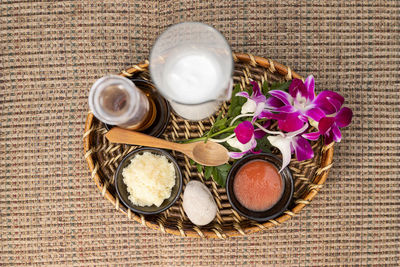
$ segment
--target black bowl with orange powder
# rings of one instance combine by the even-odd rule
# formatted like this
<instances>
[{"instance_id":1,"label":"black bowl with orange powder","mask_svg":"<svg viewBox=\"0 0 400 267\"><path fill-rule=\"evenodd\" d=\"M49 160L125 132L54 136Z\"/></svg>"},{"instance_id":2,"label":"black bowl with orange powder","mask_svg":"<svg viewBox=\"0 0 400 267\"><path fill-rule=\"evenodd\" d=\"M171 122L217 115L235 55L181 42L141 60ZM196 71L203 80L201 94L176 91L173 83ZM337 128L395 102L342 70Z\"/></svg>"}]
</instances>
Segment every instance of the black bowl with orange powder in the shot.
<instances>
[{"instance_id":1,"label":"black bowl with orange powder","mask_svg":"<svg viewBox=\"0 0 400 267\"><path fill-rule=\"evenodd\" d=\"M288 167L279 172L282 162L279 158L272 154L266 153L259 154L251 154L237 161L232 167L228 175L226 188L229 201L233 208L241 215L257 221L266 221L277 217L285 211L293 198L294 187L292 175Z\"/></svg>"}]
</instances>

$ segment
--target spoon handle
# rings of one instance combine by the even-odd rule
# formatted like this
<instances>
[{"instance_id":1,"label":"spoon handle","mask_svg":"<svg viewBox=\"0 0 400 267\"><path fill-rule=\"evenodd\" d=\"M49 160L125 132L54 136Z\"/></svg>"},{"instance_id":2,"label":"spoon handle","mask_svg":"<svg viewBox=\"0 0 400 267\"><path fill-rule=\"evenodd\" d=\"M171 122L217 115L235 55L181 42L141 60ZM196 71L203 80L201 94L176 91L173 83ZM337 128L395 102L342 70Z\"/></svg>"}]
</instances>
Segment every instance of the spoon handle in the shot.
<instances>
[{"instance_id":1,"label":"spoon handle","mask_svg":"<svg viewBox=\"0 0 400 267\"><path fill-rule=\"evenodd\" d=\"M178 144L161 139L157 138L141 133L116 127L115 127L108 131L105 136L108 140L113 143L119 143L135 145L149 146L150 147L161 148L175 150L181 151L179 144Z\"/></svg>"}]
</instances>

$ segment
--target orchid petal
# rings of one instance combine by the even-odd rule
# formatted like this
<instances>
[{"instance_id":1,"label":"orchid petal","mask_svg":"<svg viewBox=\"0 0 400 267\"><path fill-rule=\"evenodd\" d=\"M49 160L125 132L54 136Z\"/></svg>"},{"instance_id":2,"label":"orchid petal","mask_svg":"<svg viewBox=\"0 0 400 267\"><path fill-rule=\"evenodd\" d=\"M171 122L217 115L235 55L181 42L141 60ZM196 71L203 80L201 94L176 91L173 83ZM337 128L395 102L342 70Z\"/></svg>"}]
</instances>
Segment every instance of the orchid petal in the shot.
<instances>
[{"instance_id":1,"label":"orchid petal","mask_svg":"<svg viewBox=\"0 0 400 267\"><path fill-rule=\"evenodd\" d=\"M299 116L298 116L300 120L304 122L308 122L309 121L308 117L304 115L301 113L299 113Z\"/></svg>"},{"instance_id":2,"label":"orchid petal","mask_svg":"<svg viewBox=\"0 0 400 267\"><path fill-rule=\"evenodd\" d=\"M262 112L265 106L265 104L263 103L259 103L261 104L258 104L254 113L253 120L252 118L252 123L254 123L258 117Z\"/></svg>"},{"instance_id":3,"label":"orchid petal","mask_svg":"<svg viewBox=\"0 0 400 267\"><path fill-rule=\"evenodd\" d=\"M262 119L265 118L271 119L273 118L275 114L273 114L273 113L266 110L263 110L258 116L258 118Z\"/></svg>"},{"instance_id":4,"label":"orchid petal","mask_svg":"<svg viewBox=\"0 0 400 267\"><path fill-rule=\"evenodd\" d=\"M291 103L290 103L292 99L291 95L283 91L279 90L272 90L268 92L274 97L275 97L283 102L284 105L291 105Z\"/></svg>"},{"instance_id":5,"label":"orchid petal","mask_svg":"<svg viewBox=\"0 0 400 267\"><path fill-rule=\"evenodd\" d=\"M318 96L313 100L313 104L320 108L321 109L327 114L331 114L336 113L338 109L337 106L341 106L343 104L344 100L344 99L341 95L337 93L332 91L327 90L318 94Z\"/></svg>"},{"instance_id":6,"label":"orchid petal","mask_svg":"<svg viewBox=\"0 0 400 267\"><path fill-rule=\"evenodd\" d=\"M254 113L255 112L257 107L257 103L251 99L249 97L245 104L243 104L241 110L241 114L252 113Z\"/></svg>"},{"instance_id":7,"label":"orchid petal","mask_svg":"<svg viewBox=\"0 0 400 267\"><path fill-rule=\"evenodd\" d=\"M318 97L323 98L331 99L335 99L341 103L345 102L344 101L344 97L337 93L329 90L325 90L318 94Z\"/></svg>"},{"instance_id":8,"label":"orchid petal","mask_svg":"<svg viewBox=\"0 0 400 267\"><path fill-rule=\"evenodd\" d=\"M326 132L324 136L325 140L325 145L327 145L333 142L333 133L332 135L331 131L327 132Z\"/></svg>"},{"instance_id":9,"label":"orchid petal","mask_svg":"<svg viewBox=\"0 0 400 267\"><path fill-rule=\"evenodd\" d=\"M263 118L278 120L283 119L287 116L286 115L285 113L280 114L282 113L278 113L276 114L271 112L267 110L263 110L258 116L259 119L265 119Z\"/></svg>"},{"instance_id":10,"label":"orchid petal","mask_svg":"<svg viewBox=\"0 0 400 267\"><path fill-rule=\"evenodd\" d=\"M315 83L313 75L311 75L307 77L304 83L306 87L307 91L307 96L308 100L312 101L315 97Z\"/></svg>"},{"instance_id":11,"label":"orchid petal","mask_svg":"<svg viewBox=\"0 0 400 267\"><path fill-rule=\"evenodd\" d=\"M257 141L256 141L253 136L250 141L248 143L244 144L238 141L239 140L235 137L228 140L227 141L228 144L232 147L239 149L242 152L228 152L228 155L232 158L236 159L240 158L244 155L251 151L253 152L255 147L257 146Z\"/></svg>"},{"instance_id":12,"label":"orchid petal","mask_svg":"<svg viewBox=\"0 0 400 267\"><path fill-rule=\"evenodd\" d=\"M273 111L276 112L291 113L298 111L296 109L296 108L290 105L285 105L287 106L283 106L278 108L274 108Z\"/></svg>"},{"instance_id":13,"label":"orchid petal","mask_svg":"<svg viewBox=\"0 0 400 267\"><path fill-rule=\"evenodd\" d=\"M301 161L309 159L313 157L314 155L314 153L310 144L307 140L299 136L293 138L292 145L295 151L295 154L298 161Z\"/></svg>"},{"instance_id":14,"label":"orchid petal","mask_svg":"<svg viewBox=\"0 0 400 267\"><path fill-rule=\"evenodd\" d=\"M262 130L258 128L254 130L254 136L256 139L260 139L264 137L266 134L267 133ZM270 120L266 121L262 126L262 127L267 128L270 126L271 122Z\"/></svg>"},{"instance_id":15,"label":"orchid petal","mask_svg":"<svg viewBox=\"0 0 400 267\"><path fill-rule=\"evenodd\" d=\"M302 80L298 79L294 78L296 79L293 79L289 87L289 94L294 98L296 98L300 93L300 96L307 98L307 89L305 85Z\"/></svg>"},{"instance_id":16,"label":"orchid petal","mask_svg":"<svg viewBox=\"0 0 400 267\"><path fill-rule=\"evenodd\" d=\"M320 133L318 132L310 132L312 133L307 133L300 135L303 137L309 140L310 140L314 141L319 139L320 135Z\"/></svg>"},{"instance_id":17,"label":"orchid petal","mask_svg":"<svg viewBox=\"0 0 400 267\"><path fill-rule=\"evenodd\" d=\"M249 94L245 91L240 91L242 92L238 92L235 96L242 96L240 97L250 98Z\"/></svg>"},{"instance_id":18,"label":"orchid petal","mask_svg":"<svg viewBox=\"0 0 400 267\"><path fill-rule=\"evenodd\" d=\"M266 134L266 132L265 132L260 129L256 129L254 132L254 135L256 139L262 139Z\"/></svg>"},{"instance_id":19,"label":"orchid petal","mask_svg":"<svg viewBox=\"0 0 400 267\"><path fill-rule=\"evenodd\" d=\"M257 82L253 81L250 81L250 82L253 86L253 92L252 96L256 96L255 97L262 95L262 93L259 86Z\"/></svg>"},{"instance_id":20,"label":"orchid petal","mask_svg":"<svg viewBox=\"0 0 400 267\"><path fill-rule=\"evenodd\" d=\"M263 103L264 105L266 101L266 97L263 95L258 95L260 96L255 96L250 98L258 104Z\"/></svg>"},{"instance_id":21,"label":"orchid petal","mask_svg":"<svg viewBox=\"0 0 400 267\"><path fill-rule=\"evenodd\" d=\"M293 144L291 139L290 148L291 154L293 154L294 150Z\"/></svg>"},{"instance_id":22,"label":"orchid petal","mask_svg":"<svg viewBox=\"0 0 400 267\"><path fill-rule=\"evenodd\" d=\"M324 117L326 118L322 118L319 122L318 128L320 133L323 134L330 131L331 127L335 122L335 119L332 117Z\"/></svg>"},{"instance_id":23,"label":"orchid petal","mask_svg":"<svg viewBox=\"0 0 400 267\"><path fill-rule=\"evenodd\" d=\"M340 127L344 127L348 126L351 122L353 114L351 109L347 107L343 107L337 114L335 118L335 120L336 124Z\"/></svg>"},{"instance_id":24,"label":"orchid petal","mask_svg":"<svg viewBox=\"0 0 400 267\"><path fill-rule=\"evenodd\" d=\"M252 147L252 143L250 141L252 141L251 139L249 142L245 144L241 143L235 136L234 138L230 138L230 139L226 141L230 146L239 150L242 152L246 152L250 150ZM254 139L253 137L252 139Z\"/></svg>"},{"instance_id":25,"label":"orchid petal","mask_svg":"<svg viewBox=\"0 0 400 267\"><path fill-rule=\"evenodd\" d=\"M304 126L304 122L299 119L299 113L288 113L285 118L278 121L278 125L279 129L283 131L290 132L296 131L303 127Z\"/></svg>"},{"instance_id":26,"label":"orchid petal","mask_svg":"<svg viewBox=\"0 0 400 267\"><path fill-rule=\"evenodd\" d=\"M306 111L305 114L307 117L312 119L317 122L324 117L325 117L325 114L320 108L316 107L317 108L312 108Z\"/></svg>"},{"instance_id":27,"label":"orchid petal","mask_svg":"<svg viewBox=\"0 0 400 267\"><path fill-rule=\"evenodd\" d=\"M333 136L333 140L336 142L340 142L341 140L342 135L341 134L339 127L335 124L334 124L331 129L331 132Z\"/></svg>"},{"instance_id":28,"label":"orchid petal","mask_svg":"<svg viewBox=\"0 0 400 267\"><path fill-rule=\"evenodd\" d=\"M322 99L317 103L315 104L327 115L333 114L337 112L336 107L330 102L326 99Z\"/></svg>"},{"instance_id":29,"label":"orchid petal","mask_svg":"<svg viewBox=\"0 0 400 267\"><path fill-rule=\"evenodd\" d=\"M250 152L254 154L258 154L262 152L262 150L256 150L258 151L253 150L255 149L257 145L257 142L254 138L252 141L252 145L250 151Z\"/></svg>"},{"instance_id":30,"label":"orchid petal","mask_svg":"<svg viewBox=\"0 0 400 267\"><path fill-rule=\"evenodd\" d=\"M302 128L296 131L287 133L286 136L289 137L293 137L298 135L304 132L309 126L306 122Z\"/></svg>"},{"instance_id":31,"label":"orchid petal","mask_svg":"<svg viewBox=\"0 0 400 267\"><path fill-rule=\"evenodd\" d=\"M271 131L263 127L259 124L257 122L253 123L260 129L269 134L283 136L281 137L285 137L285 134L280 131Z\"/></svg>"},{"instance_id":32,"label":"orchid petal","mask_svg":"<svg viewBox=\"0 0 400 267\"><path fill-rule=\"evenodd\" d=\"M291 157L291 138L288 138L280 136L268 136L267 138L271 144L273 146L279 149L282 155L282 166L279 172L280 172L288 165L289 165Z\"/></svg>"},{"instance_id":33,"label":"orchid petal","mask_svg":"<svg viewBox=\"0 0 400 267\"><path fill-rule=\"evenodd\" d=\"M228 152L229 157L233 158L234 159L241 159L239 158L243 157L243 155L247 154L248 151L244 151L246 152Z\"/></svg>"},{"instance_id":34,"label":"orchid petal","mask_svg":"<svg viewBox=\"0 0 400 267\"><path fill-rule=\"evenodd\" d=\"M255 138L251 138L253 139L249 142L250 144L250 151L252 151L253 152L257 145L257 140L256 142Z\"/></svg>"},{"instance_id":35,"label":"orchid petal","mask_svg":"<svg viewBox=\"0 0 400 267\"><path fill-rule=\"evenodd\" d=\"M245 122L241 122L234 130L234 131L239 142L243 143L241 144L245 144L247 143L252 139L254 131L254 128L251 122L247 121L243 121Z\"/></svg>"},{"instance_id":36,"label":"orchid petal","mask_svg":"<svg viewBox=\"0 0 400 267\"><path fill-rule=\"evenodd\" d=\"M270 97L265 101L266 105L270 108L276 108L281 107L285 105L282 101L275 97Z\"/></svg>"},{"instance_id":37,"label":"orchid petal","mask_svg":"<svg viewBox=\"0 0 400 267\"><path fill-rule=\"evenodd\" d=\"M333 98L329 98L328 100L333 107L335 108L335 112L338 112L340 109L343 103L342 103L338 100Z\"/></svg>"}]
</instances>

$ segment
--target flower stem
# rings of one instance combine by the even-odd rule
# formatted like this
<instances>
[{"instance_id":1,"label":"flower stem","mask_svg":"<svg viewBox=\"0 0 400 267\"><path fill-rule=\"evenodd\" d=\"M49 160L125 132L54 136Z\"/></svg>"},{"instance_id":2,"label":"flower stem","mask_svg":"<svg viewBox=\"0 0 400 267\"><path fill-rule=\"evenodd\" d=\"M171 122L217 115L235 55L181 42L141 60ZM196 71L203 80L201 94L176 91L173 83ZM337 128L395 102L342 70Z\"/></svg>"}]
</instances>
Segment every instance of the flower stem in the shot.
<instances>
[{"instance_id":1,"label":"flower stem","mask_svg":"<svg viewBox=\"0 0 400 267\"><path fill-rule=\"evenodd\" d=\"M305 123L302 128L298 130L293 132L289 132L287 135L287 136L292 137L304 132L309 126L308 123Z\"/></svg>"},{"instance_id":2,"label":"flower stem","mask_svg":"<svg viewBox=\"0 0 400 267\"><path fill-rule=\"evenodd\" d=\"M226 141L236 135L235 134L234 132L233 134L232 134L225 138L221 139L215 139L209 138L209 140L217 143L221 143Z\"/></svg>"},{"instance_id":3,"label":"flower stem","mask_svg":"<svg viewBox=\"0 0 400 267\"><path fill-rule=\"evenodd\" d=\"M230 126L232 126L236 120L242 117L247 117L252 116L255 114L253 113L248 113L244 114L241 114L237 116L233 119L232 120L230 123Z\"/></svg>"},{"instance_id":4,"label":"flower stem","mask_svg":"<svg viewBox=\"0 0 400 267\"><path fill-rule=\"evenodd\" d=\"M253 124L255 125L260 129L269 134L280 135L283 137L285 136L282 132L276 131L270 131L265 128L258 123L256 122Z\"/></svg>"},{"instance_id":5,"label":"flower stem","mask_svg":"<svg viewBox=\"0 0 400 267\"><path fill-rule=\"evenodd\" d=\"M237 127L235 126L231 126L219 131L214 133L209 136L209 138L211 138L219 135L226 132L232 131ZM203 137L196 138L183 141L181 142L184 143L191 143L199 141L203 141L206 140L207 136L203 136Z\"/></svg>"},{"instance_id":6,"label":"flower stem","mask_svg":"<svg viewBox=\"0 0 400 267\"><path fill-rule=\"evenodd\" d=\"M214 137L226 132L228 132L233 130L237 127L235 126L231 126L229 127L228 127L220 131L210 135L210 137Z\"/></svg>"}]
</instances>

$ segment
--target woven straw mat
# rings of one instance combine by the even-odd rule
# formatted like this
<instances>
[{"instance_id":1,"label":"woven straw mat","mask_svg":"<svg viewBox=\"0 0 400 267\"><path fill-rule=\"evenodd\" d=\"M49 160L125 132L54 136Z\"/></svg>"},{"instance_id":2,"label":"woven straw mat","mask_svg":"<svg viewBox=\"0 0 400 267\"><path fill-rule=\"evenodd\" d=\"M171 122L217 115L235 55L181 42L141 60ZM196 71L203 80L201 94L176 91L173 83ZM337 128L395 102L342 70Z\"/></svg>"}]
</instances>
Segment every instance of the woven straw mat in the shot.
<instances>
[{"instance_id":1,"label":"woven straw mat","mask_svg":"<svg viewBox=\"0 0 400 267\"><path fill-rule=\"evenodd\" d=\"M399 266L400 257L400 108L400 77L400 2L396 0L386 1L243 1L185 1L124 1L116 0L86 1L21 1L1 1L0 11L0 266L103 266L107 265L198 266L266 265L285 266L361 266ZM295 70L304 77L312 73L316 79L316 91L335 90L346 98L345 105L353 109L354 117L350 127L343 129L343 141L335 146L334 164L323 188L301 212L280 226L255 234L223 240L184 238L162 233L134 222L118 211L99 192L83 159L82 135L88 109L87 100L88 89L96 79L110 73L116 73L148 58L150 49L158 35L169 25L184 21L201 21L213 26L223 33L233 50L274 59Z\"/></svg>"}]
</instances>

